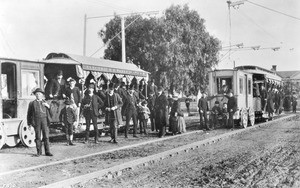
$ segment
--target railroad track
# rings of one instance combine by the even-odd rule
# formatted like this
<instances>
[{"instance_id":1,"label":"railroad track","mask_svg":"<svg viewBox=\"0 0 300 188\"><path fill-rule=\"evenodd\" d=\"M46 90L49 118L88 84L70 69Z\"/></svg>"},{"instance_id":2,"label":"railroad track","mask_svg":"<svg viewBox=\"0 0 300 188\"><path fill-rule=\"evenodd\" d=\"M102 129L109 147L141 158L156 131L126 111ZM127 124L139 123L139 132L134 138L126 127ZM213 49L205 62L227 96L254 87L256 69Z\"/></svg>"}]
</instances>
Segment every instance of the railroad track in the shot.
<instances>
[{"instance_id":1,"label":"railroad track","mask_svg":"<svg viewBox=\"0 0 300 188\"><path fill-rule=\"evenodd\" d=\"M273 121L256 125L252 127L248 127L247 129L239 129L232 131L203 140L197 141L197 139L191 140L180 146L169 144L179 139L186 139L184 138L192 139L193 136L198 135L203 131L195 131L171 137L167 137L160 139L153 140L128 146L126 146L114 149L82 156L63 160L54 162L47 164L39 165L32 167L21 169L5 172L0 174L0 176L6 176L10 174L20 174L27 173L31 171L36 171L40 169L44 169L51 168L51 166L55 166L59 165L63 167L65 165L70 164L74 164L74 169L77 164L83 162L87 159L96 158L94 157L102 158L99 160L109 160L119 153L124 152L122 151L129 153L137 151L142 151L146 146L151 149L158 149L157 153L150 151L147 155L143 156L138 155L131 157L131 159L121 164L114 164L101 168L101 170L95 170L92 172L87 171L82 174L75 173L74 177L66 178L63 180L53 183L53 181L43 182L48 185L44 187L66 187L87 181L91 179L102 177L107 178L111 178L122 175L122 171L144 166L150 165L153 163L160 160L171 157L180 153L181 152L188 152L197 148L204 145L215 143L223 139L263 126L269 125L273 122L282 120L293 117L295 115L290 115ZM166 150L160 148L165 148L170 145L171 146ZM128 156L124 155L123 158L121 157L122 160ZM170 148L175 147L172 150ZM117 157L115 160L119 160Z\"/></svg>"}]
</instances>

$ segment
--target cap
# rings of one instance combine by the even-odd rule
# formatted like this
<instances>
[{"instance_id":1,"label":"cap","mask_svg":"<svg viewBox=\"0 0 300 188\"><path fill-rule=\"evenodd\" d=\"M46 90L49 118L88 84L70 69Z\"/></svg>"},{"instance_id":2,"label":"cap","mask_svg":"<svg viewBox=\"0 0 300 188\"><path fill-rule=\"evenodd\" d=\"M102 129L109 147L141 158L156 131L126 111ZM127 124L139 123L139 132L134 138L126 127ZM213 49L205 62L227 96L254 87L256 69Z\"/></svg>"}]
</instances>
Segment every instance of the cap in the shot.
<instances>
[{"instance_id":1,"label":"cap","mask_svg":"<svg viewBox=\"0 0 300 188\"><path fill-rule=\"evenodd\" d=\"M220 104L219 101L215 101L215 104Z\"/></svg>"},{"instance_id":2,"label":"cap","mask_svg":"<svg viewBox=\"0 0 300 188\"><path fill-rule=\"evenodd\" d=\"M34 92L33 90L33 94L38 93L36 92L40 92L44 94L44 91L40 88L36 88Z\"/></svg>"}]
</instances>

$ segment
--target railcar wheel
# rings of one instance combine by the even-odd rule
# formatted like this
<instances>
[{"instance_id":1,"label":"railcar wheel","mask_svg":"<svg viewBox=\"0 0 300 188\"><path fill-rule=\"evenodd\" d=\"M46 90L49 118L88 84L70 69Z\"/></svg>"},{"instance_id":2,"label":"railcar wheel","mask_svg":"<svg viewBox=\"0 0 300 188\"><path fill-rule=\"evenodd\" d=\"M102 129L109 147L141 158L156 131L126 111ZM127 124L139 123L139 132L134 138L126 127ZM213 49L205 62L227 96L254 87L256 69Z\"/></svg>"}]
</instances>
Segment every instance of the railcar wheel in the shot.
<instances>
[{"instance_id":1,"label":"railcar wheel","mask_svg":"<svg viewBox=\"0 0 300 188\"><path fill-rule=\"evenodd\" d=\"M0 150L2 148L6 141L7 136L6 135L5 130L4 132L4 127L1 123L0 125Z\"/></svg>"},{"instance_id":2,"label":"railcar wheel","mask_svg":"<svg viewBox=\"0 0 300 188\"><path fill-rule=\"evenodd\" d=\"M255 123L255 116L254 111L251 107L249 110L249 120L250 126L253 126Z\"/></svg>"},{"instance_id":3,"label":"railcar wheel","mask_svg":"<svg viewBox=\"0 0 300 188\"><path fill-rule=\"evenodd\" d=\"M15 135L11 136L7 136L5 144L10 147L14 147L17 146L18 143L20 143L20 139L18 135Z\"/></svg>"},{"instance_id":4,"label":"railcar wheel","mask_svg":"<svg viewBox=\"0 0 300 188\"><path fill-rule=\"evenodd\" d=\"M35 139L35 132L33 127L29 127L26 123L22 122L19 128L19 134L21 141L24 146L30 147L34 147L36 146Z\"/></svg>"},{"instance_id":5,"label":"railcar wheel","mask_svg":"<svg viewBox=\"0 0 300 188\"><path fill-rule=\"evenodd\" d=\"M248 114L246 109L243 109L241 112L241 118L240 125L245 128L247 127L248 123Z\"/></svg>"}]
</instances>

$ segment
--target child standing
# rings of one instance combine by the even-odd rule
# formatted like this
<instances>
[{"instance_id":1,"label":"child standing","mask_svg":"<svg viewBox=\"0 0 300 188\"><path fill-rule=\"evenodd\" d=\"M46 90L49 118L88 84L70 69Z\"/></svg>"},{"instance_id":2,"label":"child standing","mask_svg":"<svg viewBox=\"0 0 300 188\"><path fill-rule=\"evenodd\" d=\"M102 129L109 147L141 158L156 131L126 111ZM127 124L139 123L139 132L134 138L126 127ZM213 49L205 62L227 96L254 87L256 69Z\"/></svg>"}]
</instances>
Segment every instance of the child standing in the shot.
<instances>
[{"instance_id":1,"label":"child standing","mask_svg":"<svg viewBox=\"0 0 300 188\"><path fill-rule=\"evenodd\" d=\"M62 110L60 116L60 121L61 121L63 126L65 126L66 131L67 145L69 145L73 146L73 131L74 123L75 123L77 118L76 115L76 107L72 101L73 100L67 99L65 101L65 105L66 105Z\"/></svg>"},{"instance_id":2,"label":"child standing","mask_svg":"<svg viewBox=\"0 0 300 188\"><path fill-rule=\"evenodd\" d=\"M147 124L149 117L150 111L148 107L147 106L147 102L146 100L142 102L141 105L140 110L141 108L140 125L140 129L141 135L142 133L147 134L146 128L147 130Z\"/></svg>"}]
</instances>

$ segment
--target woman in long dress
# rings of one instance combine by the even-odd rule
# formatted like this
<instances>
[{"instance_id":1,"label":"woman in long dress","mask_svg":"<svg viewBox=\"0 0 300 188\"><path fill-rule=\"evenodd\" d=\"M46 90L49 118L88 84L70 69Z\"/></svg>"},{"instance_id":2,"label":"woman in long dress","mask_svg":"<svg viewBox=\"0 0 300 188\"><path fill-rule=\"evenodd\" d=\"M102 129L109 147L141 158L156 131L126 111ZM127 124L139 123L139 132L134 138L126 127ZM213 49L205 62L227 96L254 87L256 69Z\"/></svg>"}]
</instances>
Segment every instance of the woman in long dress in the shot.
<instances>
[{"instance_id":1,"label":"woman in long dress","mask_svg":"<svg viewBox=\"0 0 300 188\"><path fill-rule=\"evenodd\" d=\"M174 95L173 98L174 101L171 108L169 121L170 123L170 132L172 132L174 134L178 133L182 133L186 132L186 126L185 121L183 117L183 114L180 103L178 100L178 96L176 95Z\"/></svg>"}]
</instances>

